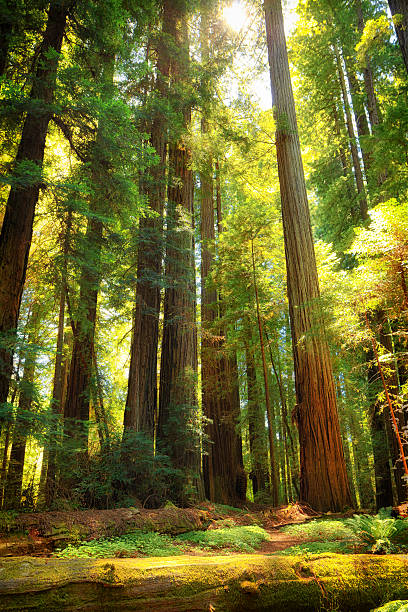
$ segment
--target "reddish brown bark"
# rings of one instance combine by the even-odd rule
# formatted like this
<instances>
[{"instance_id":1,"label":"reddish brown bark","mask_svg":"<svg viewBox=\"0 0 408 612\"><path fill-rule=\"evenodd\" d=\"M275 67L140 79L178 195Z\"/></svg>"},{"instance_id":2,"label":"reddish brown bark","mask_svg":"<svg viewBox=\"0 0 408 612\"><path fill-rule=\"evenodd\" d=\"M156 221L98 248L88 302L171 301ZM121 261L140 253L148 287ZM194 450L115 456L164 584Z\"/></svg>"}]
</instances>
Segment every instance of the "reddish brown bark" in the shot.
<instances>
[{"instance_id":1,"label":"reddish brown bark","mask_svg":"<svg viewBox=\"0 0 408 612\"><path fill-rule=\"evenodd\" d=\"M266 27L272 94L276 126L276 143L281 194L287 271L287 286L292 337L297 405L295 415L299 431L301 477L300 496L313 507L322 510L339 510L352 504L348 483L338 419L335 389L328 346L325 340L324 327L319 308L319 289L310 220L291 81L284 33L282 9L280 0L265 0Z\"/></svg>"},{"instance_id":2,"label":"reddish brown bark","mask_svg":"<svg viewBox=\"0 0 408 612\"><path fill-rule=\"evenodd\" d=\"M166 281L160 375L159 410L157 437L157 446L168 453L174 467L184 471L184 482L179 483L178 490L173 493L182 500L199 471L197 416L197 400L195 392L196 374L195 292L195 275L193 263L193 243L192 224L193 202L193 180L191 168L191 154L181 134L169 144L169 175L166 244ZM170 69L172 85L178 88L186 81L188 68L188 44L184 11L170 0L166 0L165 14L169 17L168 31L178 49L178 54L172 54ZM190 123L191 107L181 98L179 110L182 115L184 131Z\"/></svg>"},{"instance_id":3,"label":"reddish brown bark","mask_svg":"<svg viewBox=\"0 0 408 612\"><path fill-rule=\"evenodd\" d=\"M0 334L9 339L8 347L12 346L12 336L17 327L22 293L25 281L28 257L31 243L35 208L38 200L41 183L41 178L37 177L26 187L12 186L9 194L0 237ZM41 102L42 110L28 113L25 120L16 158L16 169L29 165L40 174L42 168L48 125L52 115L52 105L59 55L66 24L67 13L72 1L53 1L50 5L47 24L39 53L30 99ZM12 348L1 348L0 353L0 404L7 401L12 365Z\"/></svg>"}]
</instances>

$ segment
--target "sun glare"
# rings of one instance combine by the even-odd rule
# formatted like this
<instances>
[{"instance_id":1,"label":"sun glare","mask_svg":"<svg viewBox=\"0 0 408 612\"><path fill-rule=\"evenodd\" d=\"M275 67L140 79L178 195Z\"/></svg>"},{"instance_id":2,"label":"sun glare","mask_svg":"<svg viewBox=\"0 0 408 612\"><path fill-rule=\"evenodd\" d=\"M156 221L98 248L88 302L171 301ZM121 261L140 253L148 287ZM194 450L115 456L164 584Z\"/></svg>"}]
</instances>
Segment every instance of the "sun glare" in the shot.
<instances>
[{"instance_id":1,"label":"sun glare","mask_svg":"<svg viewBox=\"0 0 408 612\"><path fill-rule=\"evenodd\" d=\"M224 8L223 11L223 18L226 23L230 28L236 32L239 32L244 26L247 20L247 14L245 6L239 1L234 1L231 5Z\"/></svg>"}]
</instances>

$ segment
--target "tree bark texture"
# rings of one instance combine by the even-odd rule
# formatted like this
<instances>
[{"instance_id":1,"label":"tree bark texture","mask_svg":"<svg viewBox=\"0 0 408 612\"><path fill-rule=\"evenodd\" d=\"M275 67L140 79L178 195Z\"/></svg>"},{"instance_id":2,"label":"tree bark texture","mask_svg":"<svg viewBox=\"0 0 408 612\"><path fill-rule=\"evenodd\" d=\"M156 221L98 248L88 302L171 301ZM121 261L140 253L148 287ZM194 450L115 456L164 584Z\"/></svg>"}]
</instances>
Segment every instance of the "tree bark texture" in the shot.
<instances>
[{"instance_id":1,"label":"tree bark texture","mask_svg":"<svg viewBox=\"0 0 408 612\"><path fill-rule=\"evenodd\" d=\"M394 24L401 50L406 69L408 74L408 5L406 0L387 0L394 20Z\"/></svg>"},{"instance_id":2,"label":"tree bark texture","mask_svg":"<svg viewBox=\"0 0 408 612\"><path fill-rule=\"evenodd\" d=\"M38 200L41 183L41 176L35 176L28 185L23 187L16 185L12 186L8 198L0 238L0 333L4 338L5 342L0 350L0 404L7 401L10 379L12 371L13 335L16 329L19 316L21 298L25 281L28 257L31 243L35 208ZM38 57L30 99L41 103L37 111L30 111L26 116L15 162L16 170L34 170L39 175L42 169L48 125L53 113L52 106L59 56L66 25L67 13L72 1L55 1L50 4L47 24Z\"/></svg>"},{"instance_id":3,"label":"tree bark texture","mask_svg":"<svg viewBox=\"0 0 408 612\"><path fill-rule=\"evenodd\" d=\"M155 151L159 159L157 164L147 170L141 182L141 189L147 197L150 210L158 215L154 217L141 217L139 224L139 231L137 265L137 284L131 346L131 354L124 424L124 433L129 429L145 432L153 441L155 422L157 411L157 354L159 334L160 292L162 284L163 234L163 214L165 195L167 138L167 121L160 106L168 95L167 82L169 76L170 60L166 38L169 34L169 4L165 2L162 31L157 43L157 73L155 91L157 101L151 124L150 144Z\"/></svg>"},{"instance_id":4,"label":"tree bark texture","mask_svg":"<svg viewBox=\"0 0 408 612\"><path fill-rule=\"evenodd\" d=\"M163 335L161 357L157 443L159 448L169 454L174 467L183 471L186 477L178 494L181 499L200 469L198 449L198 410L195 390L196 378L195 288L192 223L193 205L193 179L191 167L191 154L186 145L183 136L179 134L169 145L169 175L165 270L166 287L164 305ZM170 66L171 87L179 88L186 82L189 58L189 52L184 11L170 0L166 0L166 9L169 20L168 31L180 53L173 55ZM191 118L191 107L179 98L179 111L183 119L183 129L186 130Z\"/></svg>"},{"instance_id":5,"label":"tree bark texture","mask_svg":"<svg viewBox=\"0 0 408 612\"><path fill-rule=\"evenodd\" d=\"M298 556L239 555L202 557L190 556L142 559L41 559L29 557L1 560L0 610L48 610L52 612L63 610L127 610L135 612L207 612L212 609L227 612L266 612L280 609L290 612L338 609L353 612L368 612L384 602L384 595L391 600L403 600L408 598L408 561L403 555L350 555L320 554L308 559Z\"/></svg>"},{"instance_id":6,"label":"tree bark texture","mask_svg":"<svg viewBox=\"0 0 408 612\"><path fill-rule=\"evenodd\" d=\"M282 9L280 0L265 0L266 28L272 92L276 125L276 143L281 194L287 273L287 286L292 337L297 405L295 415L299 431L301 478L300 497L315 508L322 510L338 510L351 505L351 500L343 452L337 411L336 394L329 351L325 337L319 304L320 295L300 146L284 31Z\"/></svg>"}]
</instances>

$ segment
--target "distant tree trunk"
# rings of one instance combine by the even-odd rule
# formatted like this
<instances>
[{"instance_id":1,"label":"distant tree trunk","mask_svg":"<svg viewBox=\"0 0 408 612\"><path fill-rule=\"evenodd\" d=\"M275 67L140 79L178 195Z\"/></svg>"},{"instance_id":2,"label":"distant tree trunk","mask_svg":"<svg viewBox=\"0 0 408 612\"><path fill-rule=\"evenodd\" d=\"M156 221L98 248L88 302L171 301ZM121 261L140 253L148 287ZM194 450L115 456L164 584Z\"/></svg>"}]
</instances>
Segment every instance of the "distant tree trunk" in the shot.
<instances>
[{"instance_id":1,"label":"distant tree trunk","mask_svg":"<svg viewBox=\"0 0 408 612\"><path fill-rule=\"evenodd\" d=\"M263 372L265 399L266 411L268 422L268 433L270 457L271 483L271 496L273 505L277 507L278 501L278 477L275 450L275 436L273 412L270 397L268 377L268 370L266 361L263 326L263 322L260 314L260 310L256 272L254 249L253 238L251 241L251 253L253 280L256 306L259 340L261 355Z\"/></svg>"},{"instance_id":2,"label":"distant tree trunk","mask_svg":"<svg viewBox=\"0 0 408 612\"><path fill-rule=\"evenodd\" d=\"M89 422L89 413L94 357L94 345L98 297L101 275L101 263L103 228L103 223L100 217L106 205L105 185L107 161L100 157L99 151L103 149L104 133L105 127L101 119L98 129L90 161L91 173L94 192L90 197L89 212L84 240L79 285L79 299L76 319L73 323L73 346L64 411L64 430L67 435L76 440L80 449L86 452L88 445L87 430L83 428L83 424ZM102 99L109 98L112 93L115 59L113 54L101 57L101 75Z\"/></svg>"},{"instance_id":3,"label":"distant tree trunk","mask_svg":"<svg viewBox=\"0 0 408 612\"><path fill-rule=\"evenodd\" d=\"M59 308L57 340L56 348L52 396L51 403L51 428L48 438L48 448L44 446L42 472L43 476L40 480L40 492L42 491L41 482L44 482L44 493L45 503L48 508L52 504L54 497L56 481L56 463L57 445L60 434L60 422L63 411L64 389L64 357L63 353L64 343L65 312L66 300L67 276L67 260L71 237L72 215L71 209L69 209L66 217L63 238L62 252L63 256L63 261L61 275L61 282Z\"/></svg>"},{"instance_id":4,"label":"distant tree trunk","mask_svg":"<svg viewBox=\"0 0 408 612\"><path fill-rule=\"evenodd\" d=\"M249 437L249 442L251 461L251 471L250 476L252 483L254 496L259 491L265 491L267 482L267 466L268 460L267 453L265 425L265 412L263 408L260 404L256 374L255 360L250 347L246 342L245 352L246 360L247 402ZM251 329L248 321L245 332L247 339L251 338Z\"/></svg>"},{"instance_id":5,"label":"distant tree trunk","mask_svg":"<svg viewBox=\"0 0 408 612\"><path fill-rule=\"evenodd\" d=\"M354 116L357 128L357 132L362 154L363 163L366 176L367 178L370 167L370 158L367 152L364 138L366 138L370 135L370 131L364 106L360 84L357 78L354 67L350 65L351 61L346 61L346 73L352 100Z\"/></svg>"},{"instance_id":6,"label":"distant tree trunk","mask_svg":"<svg viewBox=\"0 0 408 612\"><path fill-rule=\"evenodd\" d=\"M384 369L386 370L386 383L391 400L393 404L396 417L398 421L398 427L401 432L406 425L406 419L402 408L398 400L399 392L397 365L393 357L393 349L389 323L383 311L379 334L379 341L386 349L392 357L390 363L387 363ZM408 498L408 485L405 481L404 476L405 473L403 467L400 450L398 445L389 408L385 402L383 410L389 449L393 468L398 504L405 502ZM406 444L404 444L404 455L408 455Z\"/></svg>"},{"instance_id":7,"label":"distant tree trunk","mask_svg":"<svg viewBox=\"0 0 408 612\"><path fill-rule=\"evenodd\" d=\"M407 72L408 72L408 5L406 0L388 0L389 7L394 20L394 24Z\"/></svg>"},{"instance_id":8,"label":"distant tree trunk","mask_svg":"<svg viewBox=\"0 0 408 612\"><path fill-rule=\"evenodd\" d=\"M193 246L192 223L193 201L193 180L191 168L191 155L181 135L169 144L169 176L166 242L166 287L164 303L163 335L161 357L157 446L169 455L174 467L181 470L184 476L173 496L183 501L200 469L199 460L197 421L196 374L195 298L195 272L193 266ZM170 0L166 0L165 4L169 22L168 31L178 49L178 54L173 54L170 70L175 86L186 81L188 64L188 45L184 12ZM191 108L181 100L180 105L184 130L190 124Z\"/></svg>"},{"instance_id":9,"label":"distant tree trunk","mask_svg":"<svg viewBox=\"0 0 408 612\"><path fill-rule=\"evenodd\" d=\"M308 205L300 148L284 31L282 9L280 0L265 0L266 25L272 94L277 128L276 141L281 196L287 270L287 285L293 348L297 405L295 411L299 432L301 475L300 498L319 510L339 510L352 504L343 453L337 410L335 389L328 346L326 341L319 303L320 296Z\"/></svg>"},{"instance_id":10,"label":"distant tree trunk","mask_svg":"<svg viewBox=\"0 0 408 612\"><path fill-rule=\"evenodd\" d=\"M355 177L359 199L360 214L362 221L368 220L368 209L365 189L364 180L361 168L357 144L357 139L354 130L350 105L349 103L344 72L340 52L336 44L333 48L336 62L340 86L342 94L347 127Z\"/></svg>"},{"instance_id":11,"label":"distant tree trunk","mask_svg":"<svg viewBox=\"0 0 408 612\"><path fill-rule=\"evenodd\" d=\"M32 348L38 341L38 330L40 319L39 305L34 302L31 317L29 322L30 330L28 336L28 349L24 363L24 370L22 378L20 382L20 394L16 417L5 489L4 496L4 504L5 508L16 509L20 508L23 478L23 474L27 440L32 425L30 418L33 396L34 386L34 379L36 364L36 355Z\"/></svg>"},{"instance_id":12,"label":"distant tree trunk","mask_svg":"<svg viewBox=\"0 0 408 612\"><path fill-rule=\"evenodd\" d=\"M370 350L367 355L368 370L367 374L368 386L368 394L370 402L370 429L373 449L376 491L376 509L393 505L393 496L389 453L384 414L382 402L379 401L377 396L381 389L379 383L380 378L373 350ZM377 323L382 317L381 312L377 312L375 316Z\"/></svg>"},{"instance_id":13,"label":"distant tree trunk","mask_svg":"<svg viewBox=\"0 0 408 612\"><path fill-rule=\"evenodd\" d=\"M34 174L28 186L20 187L16 185L11 188L8 198L0 238L0 334L5 338L7 345L0 348L0 404L7 401L12 367L12 337L17 327L22 293L25 281L28 256L31 244L34 215L42 180L40 176L43 162L48 125L52 115L52 106L59 56L65 29L68 9L72 1L54 1L50 5L47 24L39 53L30 99L41 102L42 110L27 112L15 162L16 169L29 167Z\"/></svg>"},{"instance_id":14,"label":"distant tree trunk","mask_svg":"<svg viewBox=\"0 0 408 612\"><path fill-rule=\"evenodd\" d=\"M10 40L12 36L14 20L13 15L15 12L17 2L12 2L9 0L2 9L2 13L0 16L0 77L5 73L8 59L9 45L10 47Z\"/></svg>"},{"instance_id":15,"label":"distant tree trunk","mask_svg":"<svg viewBox=\"0 0 408 612\"><path fill-rule=\"evenodd\" d=\"M142 217L139 222L138 252L137 259L137 284L132 333L130 366L129 371L128 388L124 418L124 435L129 430L142 431L153 440L155 421L157 414L157 351L158 347L161 279L163 251L163 213L165 197L167 134L167 121L163 113L159 110L154 115L151 124L150 144L154 149L159 159L158 163L146 171L141 187L147 197L150 209L158 215L154 217ZM170 62L168 44L165 38L168 34L169 19L167 2L165 3L162 30L157 47L157 74L154 94L162 101L168 94L166 80L168 79Z\"/></svg>"}]
</instances>

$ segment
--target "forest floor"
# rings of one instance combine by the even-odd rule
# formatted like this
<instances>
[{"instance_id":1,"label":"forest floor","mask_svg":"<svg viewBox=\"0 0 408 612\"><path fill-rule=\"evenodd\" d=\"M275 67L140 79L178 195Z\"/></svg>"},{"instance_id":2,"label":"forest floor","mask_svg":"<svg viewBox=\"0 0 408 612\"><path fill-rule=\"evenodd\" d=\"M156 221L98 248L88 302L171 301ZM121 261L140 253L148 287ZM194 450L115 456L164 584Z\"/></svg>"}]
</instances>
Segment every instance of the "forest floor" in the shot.
<instances>
[{"instance_id":1,"label":"forest floor","mask_svg":"<svg viewBox=\"0 0 408 612\"><path fill-rule=\"evenodd\" d=\"M281 527L312 521L323 516L306 506L297 503L277 508L263 507L253 505L241 509L209 503L205 503L196 508L182 509L172 505L156 510L137 508L124 508L108 510L90 510L12 514L2 513L0 520L0 557L21 556L51 556L68 545L75 546L84 541L88 542L118 539L134 531L150 532L168 535L173 539L188 532L226 532L235 528L238 535L238 542L223 541L218 547L216 542L195 542L184 541L179 553L200 556L211 554L238 554L251 548L251 552L258 554L270 554L317 539L314 535L298 533L294 534L282 532ZM250 538L241 545L242 528L256 526L262 529L263 537ZM147 555L136 549L133 553L117 555L131 557ZM351 515L326 515L327 518L338 519Z\"/></svg>"}]
</instances>

